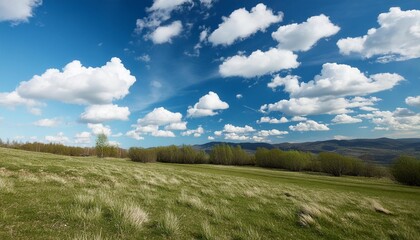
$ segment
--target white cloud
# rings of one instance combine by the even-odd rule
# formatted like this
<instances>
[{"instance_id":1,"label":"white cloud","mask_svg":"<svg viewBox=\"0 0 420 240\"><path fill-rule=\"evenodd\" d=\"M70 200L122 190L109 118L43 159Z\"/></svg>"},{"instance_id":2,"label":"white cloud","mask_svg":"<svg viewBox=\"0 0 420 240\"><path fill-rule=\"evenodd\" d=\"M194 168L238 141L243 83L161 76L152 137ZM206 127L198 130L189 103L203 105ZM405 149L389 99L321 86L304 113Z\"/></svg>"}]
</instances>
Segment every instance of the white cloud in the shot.
<instances>
[{"instance_id":1,"label":"white cloud","mask_svg":"<svg viewBox=\"0 0 420 240\"><path fill-rule=\"evenodd\" d=\"M321 15L308 18L307 21L296 25L296 23L283 26L280 26L277 31L272 33L272 37L279 42L278 48L294 51L307 51L313 47L320 39L324 38L329 37L336 34L340 29L340 28L332 23L331 22L328 16L321 14Z\"/></svg>"},{"instance_id":2,"label":"white cloud","mask_svg":"<svg viewBox=\"0 0 420 240\"><path fill-rule=\"evenodd\" d=\"M140 134L134 130L131 130L127 132L126 135L128 137L132 138L136 140L142 140L145 138L141 136L140 135Z\"/></svg>"},{"instance_id":3,"label":"white cloud","mask_svg":"<svg viewBox=\"0 0 420 240\"><path fill-rule=\"evenodd\" d=\"M187 123L182 121L182 114L169 111L162 107L156 108L147 114L142 118L137 120L137 124L132 126L136 128L135 129L126 133L127 136L137 139L143 139L140 135L144 134L148 134L152 136L159 137L175 137L175 134L171 130L185 130ZM158 129L163 125L165 130Z\"/></svg>"},{"instance_id":4,"label":"white cloud","mask_svg":"<svg viewBox=\"0 0 420 240\"><path fill-rule=\"evenodd\" d=\"M142 126L153 125L161 126L166 125L173 123L178 123L182 122L182 114L177 112L178 113L174 113L170 111L169 111L163 107L158 107L160 108L156 108L151 112L141 119L138 119L138 124Z\"/></svg>"},{"instance_id":5,"label":"white cloud","mask_svg":"<svg viewBox=\"0 0 420 240\"><path fill-rule=\"evenodd\" d=\"M358 118L356 118L346 114L342 114L335 116L332 120L333 123L340 124L345 124L358 123L362 122L362 120Z\"/></svg>"},{"instance_id":6,"label":"white cloud","mask_svg":"<svg viewBox=\"0 0 420 240\"><path fill-rule=\"evenodd\" d=\"M107 121L118 120L120 120L125 121L129 119L130 112L128 108L129 107L120 107L117 105L109 104L105 104L107 105L96 105L88 106L82 114L81 113L80 119L85 122L95 123L99 123Z\"/></svg>"},{"instance_id":7,"label":"white cloud","mask_svg":"<svg viewBox=\"0 0 420 240\"><path fill-rule=\"evenodd\" d=\"M223 133L223 131L215 131L214 134L216 136L221 136Z\"/></svg>"},{"instance_id":8,"label":"white cloud","mask_svg":"<svg viewBox=\"0 0 420 240\"><path fill-rule=\"evenodd\" d=\"M172 39L173 38L177 36L181 33L183 27L181 21L174 21L174 22L168 25L164 26L160 26L155 29L150 35L150 39L156 44L171 43Z\"/></svg>"},{"instance_id":9,"label":"white cloud","mask_svg":"<svg viewBox=\"0 0 420 240\"><path fill-rule=\"evenodd\" d=\"M243 127L235 126L231 124L226 124L224 127L223 132L228 133L247 133L256 131L253 127L246 125Z\"/></svg>"},{"instance_id":10,"label":"white cloud","mask_svg":"<svg viewBox=\"0 0 420 240\"><path fill-rule=\"evenodd\" d=\"M301 121L305 121L308 119L305 117L299 116L295 116L291 118L291 121L299 122Z\"/></svg>"},{"instance_id":11,"label":"white cloud","mask_svg":"<svg viewBox=\"0 0 420 240\"><path fill-rule=\"evenodd\" d=\"M218 114L217 110L223 110L229 108L229 105L225 102L224 102L219 98L218 94L211 91L209 93L201 97L198 102L193 106L195 107L190 107L187 111L187 116L190 117L196 117L213 116Z\"/></svg>"},{"instance_id":12,"label":"white cloud","mask_svg":"<svg viewBox=\"0 0 420 240\"><path fill-rule=\"evenodd\" d=\"M109 126L106 126L100 123L96 124L88 123L87 125L89 129L93 132L93 134L97 135L101 134L105 134L106 136L110 136L112 132Z\"/></svg>"},{"instance_id":13,"label":"white cloud","mask_svg":"<svg viewBox=\"0 0 420 240\"><path fill-rule=\"evenodd\" d=\"M42 104L34 100L23 98L15 91L9 93L8 92L0 93L0 106L8 108L12 108L12 109L18 106L26 106L30 112L34 114L35 115L40 115L40 109L35 107L39 106L43 105Z\"/></svg>"},{"instance_id":14,"label":"white cloud","mask_svg":"<svg viewBox=\"0 0 420 240\"><path fill-rule=\"evenodd\" d=\"M420 10L413 10L403 11L398 7L394 7L385 13L381 13L378 17L379 28L373 28L369 29L366 35L360 37L340 39L337 43L341 53L345 55L356 53L366 58L370 58L374 56L381 56L378 58L378 62L400 61L420 57L420 45L418 44L420 41Z\"/></svg>"},{"instance_id":15,"label":"white cloud","mask_svg":"<svg viewBox=\"0 0 420 240\"><path fill-rule=\"evenodd\" d=\"M285 85L285 83L293 82L297 82L299 81L299 77L294 75L288 75L285 77L284 78L276 74L272 80L266 85L274 91L277 87Z\"/></svg>"},{"instance_id":16,"label":"white cloud","mask_svg":"<svg viewBox=\"0 0 420 240\"><path fill-rule=\"evenodd\" d=\"M190 0L154 0L153 3L153 5L147 10L152 11L159 11L157 10L171 11L180 6L186 3L190 3L192 1Z\"/></svg>"},{"instance_id":17,"label":"white cloud","mask_svg":"<svg viewBox=\"0 0 420 240\"><path fill-rule=\"evenodd\" d=\"M236 98L239 99L243 98L243 95L242 94L238 94L237 93Z\"/></svg>"},{"instance_id":18,"label":"white cloud","mask_svg":"<svg viewBox=\"0 0 420 240\"><path fill-rule=\"evenodd\" d=\"M58 125L59 124L59 120L57 119L41 119L33 123L35 126L46 127L54 127Z\"/></svg>"},{"instance_id":19,"label":"white cloud","mask_svg":"<svg viewBox=\"0 0 420 240\"><path fill-rule=\"evenodd\" d=\"M316 122L312 120L308 120L305 122L301 122L294 126L293 125L289 126L289 129L293 131L297 131L301 132L306 131L326 131L330 130L327 125Z\"/></svg>"},{"instance_id":20,"label":"white cloud","mask_svg":"<svg viewBox=\"0 0 420 240\"><path fill-rule=\"evenodd\" d=\"M42 4L42 0L0 0L0 22L5 21L20 22L24 22L28 21L29 18L33 16L33 11L34 9Z\"/></svg>"},{"instance_id":21,"label":"white cloud","mask_svg":"<svg viewBox=\"0 0 420 240\"><path fill-rule=\"evenodd\" d=\"M174 122L176 123L172 123L166 126L165 125L165 130L186 130L187 128L187 122Z\"/></svg>"},{"instance_id":22,"label":"white cloud","mask_svg":"<svg viewBox=\"0 0 420 240\"><path fill-rule=\"evenodd\" d=\"M218 1L216 0L200 0L200 3L207 7L208 8L210 8L213 4L215 1Z\"/></svg>"},{"instance_id":23,"label":"white cloud","mask_svg":"<svg viewBox=\"0 0 420 240\"><path fill-rule=\"evenodd\" d=\"M215 138L211 136L207 136L209 137L207 139L212 141L216 139Z\"/></svg>"},{"instance_id":24,"label":"white cloud","mask_svg":"<svg viewBox=\"0 0 420 240\"><path fill-rule=\"evenodd\" d=\"M226 133L224 138L227 140L243 141L251 139L249 137L244 135L240 135L236 133Z\"/></svg>"},{"instance_id":25,"label":"white cloud","mask_svg":"<svg viewBox=\"0 0 420 240\"><path fill-rule=\"evenodd\" d=\"M416 107L420 107L420 95L418 96L412 97L410 96L405 99L405 103L408 105Z\"/></svg>"},{"instance_id":26,"label":"white cloud","mask_svg":"<svg viewBox=\"0 0 420 240\"><path fill-rule=\"evenodd\" d=\"M263 53L261 50L254 51L250 56L237 55L232 57L227 58L219 67L220 74L224 77L238 76L246 78L250 78L265 75L271 73L277 72L284 69L296 68L299 66L299 62L297 62L297 56L293 52L286 50L282 50L273 48Z\"/></svg>"},{"instance_id":27,"label":"white cloud","mask_svg":"<svg viewBox=\"0 0 420 240\"><path fill-rule=\"evenodd\" d=\"M285 117L282 117L279 119L267 117L261 117L260 120L257 120L257 123L268 123L273 124L286 123L290 121Z\"/></svg>"},{"instance_id":28,"label":"white cloud","mask_svg":"<svg viewBox=\"0 0 420 240\"><path fill-rule=\"evenodd\" d=\"M114 137L119 137L123 136L123 133L120 132L112 135L110 136Z\"/></svg>"},{"instance_id":29,"label":"white cloud","mask_svg":"<svg viewBox=\"0 0 420 240\"><path fill-rule=\"evenodd\" d=\"M271 104L266 104L260 107L260 111L264 112L266 111L270 112L274 111L278 111L292 116L305 116L309 115L330 114L341 114L351 112L350 108L358 108L366 106L373 106L378 99L373 97L371 98L366 98L356 97L351 99L339 98L292 98L288 100L281 100L278 102Z\"/></svg>"},{"instance_id":30,"label":"white cloud","mask_svg":"<svg viewBox=\"0 0 420 240\"><path fill-rule=\"evenodd\" d=\"M63 132L59 132L56 136L45 136L45 140L48 142L54 143L58 143L63 144L69 142L69 138L65 136Z\"/></svg>"},{"instance_id":31,"label":"white cloud","mask_svg":"<svg viewBox=\"0 0 420 240\"><path fill-rule=\"evenodd\" d=\"M77 133L74 138L75 140L73 141L77 144L90 144L91 142L91 136L92 136L90 132L80 132L82 133Z\"/></svg>"},{"instance_id":32,"label":"white cloud","mask_svg":"<svg viewBox=\"0 0 420 240\"><path fill-rule=\"evenodd\" d=\"M264 4L260 3L251 9L250 13L244 8L237 9L231 13L229 17L222 17L223 21L214 32L211 33L208 39L213 45L229 45L233 44L236 40L240 39L244 39L250 36L258 31L265 31L271 24L276 23L282 21L283 15L282 13L278 13L278 15L273 14L272 10L267 8Z\"/></svg>"},{"instance_id":33,"label":"white cloud","mask_svg":"<svg viewBox=\"0 0 420 240\"><path fill-rule=\"evenodd\" d=\"M392 112L390 111L375 111L371 113L358 115L358 117L368 119L374 124L376 125L376 130L388 130L403 131L407 131L420 130L420 114L411 111L405 108L398 108Z\"/></svg>"},{"instance_id":34,"label":"white cloud","mask_svg":"<svg viewBox=\"0 0 420 240\"><path fill-rule=\"evenodd\" d=\"M85 67L78 61L74 61L68 64L60 71L57 69L48 69L45 73L40 76L36 75L30 80L25 82L21 82L19 86L16 90L21 97L29 99L48 99L55 100L67 103L84 104L108 104L115 100L121 99L129 93L129 89L137 79L130 74L129 70L125 68L120 59L114 57L105 65L101 67Z\"/></svg>"},{"instance_id":35,"label":"white cloud","mask_svg":"<svg viewBox=\"0 0 420 240\"><path fill-rule=\"evenodd\" d=\"M404 78L398 74L384 73L375 74L368 77L358 69L345 64L329 63L323 64L321 73L312 80L306 83L304 82L299 83L298 78L292 77L281 78L276 82L276 86L285 86L285 91L289 93L291 97L320 97L331 96L335 97L350 96L361 96L365 95L390 89L397 85L400 82L404 80Z\"/></svg>"},{"instance_id":36,"label":"white cloud","mask_svg":"<svg viewBox=\"0 0 420 240\"><path fill-rule=\"evenodd\" d=\"M157 130L159 131L152 132L151 135L155 137L175 137L175 135L172 131L164 130Z\"/></svg>"},{"instance_id":37,"label":"white cloud","mask_svg":"<svg viewBox=\"0 0 420 240\"><path fill-rule=\"evenodd\" d=\"M193 135L195 137L199 137L204 133L204 129L200 126L196 129L188 130L184 132L181 133L182 136L188 136Z\"/></svg>"},{"instance_id":38,"label":"white cloud","mask_svg":"<svg viewBox=\"0 0 420 240\"><path fill-rule=\"evenodd\" d=\"M332 138L335 140L346 140L353 139L351 137L339 135L336 135Z\"/></svg>"},{"instance_id":39,"label":"white cloud","mask_svg":"<svg viewBox=\"0 0 420 240\"><path fill-rule=\"evenodd\" d=\"M269 130L260 130L257 134L257 136L263 137L274 136L279 136L288 134L288 132L286 131L281 131L276 129L273 129Z\"/></svg>"}]
</instances>

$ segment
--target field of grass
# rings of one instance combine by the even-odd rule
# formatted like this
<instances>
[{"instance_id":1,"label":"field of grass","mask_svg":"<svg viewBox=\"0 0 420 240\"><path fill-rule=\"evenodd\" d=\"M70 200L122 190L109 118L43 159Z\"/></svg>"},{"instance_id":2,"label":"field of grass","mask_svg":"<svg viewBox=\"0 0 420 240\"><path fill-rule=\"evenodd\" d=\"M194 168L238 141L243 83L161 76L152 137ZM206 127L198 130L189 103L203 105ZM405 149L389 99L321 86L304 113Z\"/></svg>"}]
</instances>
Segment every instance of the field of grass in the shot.
<instances>
[{"instance_id":1,"label":"field of grass","mask_svg":"<svg viewBox=\"0 0 420 240\"><path fill-rule=\"evenodd\" d=\"M399 185L387 179L372 179L356 177L332 177L306 173L298 173L247 167L234 167L203 165L182 165L155 163L142 164L120 159L76 158L0 148L0 239L315 239L420 239L420 188Z\"/></svg>"}]
</instances>

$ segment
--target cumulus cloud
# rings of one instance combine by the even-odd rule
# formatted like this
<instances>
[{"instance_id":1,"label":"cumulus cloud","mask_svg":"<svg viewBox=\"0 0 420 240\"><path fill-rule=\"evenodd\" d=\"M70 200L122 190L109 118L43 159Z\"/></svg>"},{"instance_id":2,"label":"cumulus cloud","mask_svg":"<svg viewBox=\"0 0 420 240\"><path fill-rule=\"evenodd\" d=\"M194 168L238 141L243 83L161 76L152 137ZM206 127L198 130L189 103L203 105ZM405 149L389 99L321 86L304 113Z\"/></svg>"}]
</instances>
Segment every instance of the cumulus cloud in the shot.
<instances>
[{"instance_id":1,"label":"cumulus cloud","mask_svg":"<svg viewBox=\"0 0 420 240\"><path fill-rule=\"evenodd\" d=\"M256 131L253 127L246 125L243 127L235 126L231 124L225 124L224 127L223 132L228 133L247 133Z\"/></svg>"},{"instance_id":2,"label":"cumulus cloud","mask_svg":"<svg viewBox=\"0 0 420 240\"><path fill-rule=\"evenodd\" d=\"M405 99L405 103L408 105L416 107L420 107L420 95L418 96L412 97L410 96Z\"/></svg>"},{"instance_id":3,"label":"cumulus cloud","mask_svg":"<svg viewBox=\"0 0 420 240\"><path fill-rule=\"evenodd\" d=\"M238 133L226 133L224 137L224 139L228 140L241 141L249 140L250 138L249 136L237 134Z\"/></svg>"},{"instance_id":4,"label":"cumulus cloud","mask_svg":"<svg viewBox=\"0 0 420 240\"><path fill-rule=\"evenodd\" d=\"M285 85L285 83L292 83L299 82L299 77L294 75L288 75L284 77L279 76L281 75L276 74L272 80L266 85L274 91L277 87Z\"/></svg>"},{"instance_id":5,"label":"cumulus cloud","mask_svg":"<svg viewBox=\"0 0 420 240\"><path fill-rule=\"evenodd\" d=\"M265 112L279 111L292 116L306 116L310 115L331 114L340 114L352 112L351 111L352 108L358 108L366 106L371 106L380 100L374 97L368 98L356 97L351 99L341 98L292 98L288 100L281 100L275 103L271 104L266 104L260 107L260 111Z\"/></svg>"},{"instance_id":6,"label":"cumulus cloud","mask_svg":"<svg viewBox=\"0 0 420 240\"><path fill-rule=\"evenodd\" d=\"M90 144L91 142L91 138L92 136L90 132L80 132L82 133L77 133L74 138L74 142L77 144Z\"/></svg>"},{"instance_id":7,"label":"cumulus cloud","mask_svg":"<svg viewBox=\"0 0 420 240\"><path fill-rule=\"evenodd\" d=\"M85 67L78 61L74 61L66 65L61 72L59 69L48 69L45 73L40 76L36 75L29 81L21 82L19 86L16 90L20 97L30 99L46 99L55 100L67 103L82 104L90 105L91 104L108 104L115 100L121 99L129 93L129 89L137 79L130 74L129 70L125 68L120 59L114 57L102 67Z\"/></svg>"},{"instance_id":8,"label":"cumulus cloud","mask_svg":"<svg viewBox=\"0 0 420 240\"><path fill-rule=\"evenodd\" d=\"M187 123L182 121L182 114L177 112L177 113L172 112L162 107L159 107L150 112L143 117L137 120L137 124L133 126L135 129L126 133L126 135L135 139L144 139L139 135L150 135L156 137L175 137L175 133L171 130L184 130L187 128L186 125ZM164 127L164 130L160 129L160 127Z\"/></svg>"},{"instance_id":9,"label":"cumulus cloud","mask_svg":"<svg viewBox=\"0 0 420 240\"><path fill-rule=\"evenodd\" d=\"M198 117L213 116L218 114L218 110L223 110L229 108L229 105L225 102L224 102L219 98L218 94L211 91L209 93L201 97L197 103L192 107L190 107L187 111L187 116L190 117Z\"/></svg>"},{"instance_id":10,"label":"cumulus cloud","mask_svg":"<svg viewBox=\"0 0 420 240\"><path fill-rule=\"evenodd\" d=\"M12 0L14 1L6 0L0 0L0 22L5 21L11 21L16 23L20 22L24 22L28 21L29 18L33 16L33 11L34 9L42 4L42 0Z\"/></svg>"},{"instance_id":11,"label":"cumulus cloud","mask_svg":"<svg viewBox=\"0 0 420 240\"><path fill-rule=\"evenodd\" d=\"M94 135L105 134L106 136L110 136L112 132L109 126L104 125L100 123L97 124L89 123L87 125L90 130L91 128L91 130Z\"/></svg>"},{"instance_id":12,"label":"cumulus cloud","mask_svg":"<svg viewBox=\"0 0 420 240\"><path fill-rule=\"evenodd\" d=\"M311 120L307 120L306 122L301 122L296 125L292 125L288 128L292 131L297 131L301 132L306 131L326 131L330 130L327 125L319 123L315 121Z\"/></svg>"},{"instance_id":13,"label":"cumulus cloud","mask_svg":"<svg viewBox=\"0 0 420 240\"><path fill-rule=\"evenodd\" d=\"M420 114L409 110L405 108L397 108L393 111L375 111L371 113L358 115L358 117L367 119L371 121L372 123L376 125L376 130L388 130L403 131L407 131L420 130Z\"/></svg>"},{"instance_id":14,"label":"cumulus cloud","mask_svg":"<svg viewBox=\"0 0 420 240\"><path fill-rule=\"evenodd\" d=\"M136 140L142 140L145 138L141 136L140 135L140 134L134 130L131 130L127 132L126 135L128 137L132 138Z\"/></svg>"},{"instance_id":15,"label":"cumulus cloud","mask_svg":"<svg viewBox=\"0 0 420 240\"><path fill-rule=\"evenodd\" d=\"M228 77L237 76L246 78L250 78L264 75L277 72L281 70L286 69L296 68L299 66L299 62L297 62L297 55L290 51L273 48L265 52L259 50L252 52L250 56L236 55L232 57L227 58L219 67L219 73L224 77Z\"/></svg>"},{"instance_id":16,"label":"cumulus cloud","mask_svg":"<svg viewBox=\"0 0 420 240\"><path fill-rule=\"evenodd\" d=\"M150 39L156 44L171 43L173 38L177 36L181 33L183 27L181 21L175 21L171 23L172 24L157 27L150 35Z\"/></svg>"},{"instance_id":17,"label":"cumulus cloud","mask_svg":"<svg viewBox=\"0 0 420 240\"><path fill-rule=\"evenodd\" d=\"M89 106L84 110L86 111L81 114L80 118L83 122L98 123L115 120L120 120L125 121L129 119L130 112L128 108L129 107L120 107L117 105L109 104L105 104L107 105L95 105Z\"/></svg>"},{"instance_id":18,"label":"cumulus cloud","mask_svg":"<svg viewBox=\"0 0 420 240\"><path fill-rule=\"evenodd\" d=\"M33 123L35 126L46 127L54 127L58 125L59 124L59 120L57 119L41 119Z\"/></svg>"},{"instance_id":19,"label":"cumulus cloud","mask_svg":"<svg viewBox=\"0 0 420 240\"><path fill-rule=\"evenodd\" d=\"M195 137L199 137L204 133L204 129L200 126L196 129L188 130L181 133L182 136L188 136L193 135Z\"/></svg>"},{"instance_id":20,"label":"cumulus cloud","mask_svg":"<svg viewBox=\"0 0 420 240\"><path fill-rule=\"evenodd\" d=\"M178 113L174 113L168 110L163 107L158 107L160 108L156 108L151 112L145 115L146 116L138 120L138 124L143 125L141 126L153 125L160 126L167 125L173 123L178 123L182 122L182 114L177 112Z\"/></svg>"},{"instance_id":21,"label":"cumulus cloud","mask_svg":"<svg viewBox=\"0 0 420 240\"><path fill-rule=\"evenodd\" d=\"M165 130L186 130L187 128L187 122L176 122L172 123L168 124L170 125L165 126Z\"/></svg>"},{"instance_id":22,"label":"cumulus cloud","mask_svg":"<svg viewBox=\"0 0 420 240\"><path fill-rule=\"evenodd\" d=\"M241 94L236 94L236 98L239 99L243 98L243 95Z\"/></svg>"},{"instance_id":23,"label":"cumulus cloud","mask_svg":"<svg viewBox=\"0 0 420 240\"><path fill-rule=\"evenodd\" d=\"M278 48L294 51L307 51L313 47L320 39L324 38L329 37L336 34L340 29L340 28L332 23L331 22L328 16L321 14L321 15L308 18L307 21L296 25L296 23L283 26L280 26L277 31L272 33L272 37L279 42Z\"/></svg>"},{"instance_id":24,"label":"cumulus cloud","mask_svg":"<svg viewBox=\"0 0 420 240\"><path fill-rule=\"evenodd\" d=\"M320 97L331 96L335 97L350 96L361 96L386 90L391 89L405 79L401 76L394 73L382 73L371 75L368 77L357 68L345 64L329 63L325 63L322 67L321 73L312 80L306 83L304 82L299 83L298 78L293 76L284 78L275 77L275 86L285 86L285 91L289 93L291 97Z\"/></svg>"},{"instance_id":25,"label":"cumulus cloud","mask_svg":"<svg viewBox=\"0 0 420 240\"><path fill-rule=\"evenodd\" d=\"M281 117L280 119L267 117L261 117L260 120L257 120L257 123L268 123L273 124L286 123L290 121L285 117Z\"/></svg>"},{"instance_id":26,"label":"cumulus cloud","mask_svg":"<svg viewBox=\"0 0 420 240\"><path fill-rule=\"evenodd\" d=\"M161 10L166 11L171 11L183 4L192 2L190 1L192 0L154 0L152 6L147 10L152 11L157 11Z\"/></svg>"},{"instance_id":27,"label":"cumulus cloud","mask_svg":"<svg viewBox=\"0 0 420 240\"><path fill-rule=\"evenodd\" d=\"M30 112L34 114L35 115L40 115L40 109L36 107L43 105L37 101L30 99L23 98L15 91L12 92L8 93L9 92L0 93L0 106L8 108L14 108L18 106L26 106Z\"/></svg>"},{"instance_id":28,"label":"cumulus cloud","mask_svg":"<svg viewBox=\"0 0 420 240\"><path fill-rule=\"evenodd\" d=\"M48 142L53 143L58 143L62 144L67 143L69 142L69 138L65 136L63 132L59 132L56 136L45 136L45 140Z\"/></svg>"},{"instance_id":29,"label":"cumulus cloud","mask_svg":"<svg viewBox=\"0 0 420 240\"><path fill-rule=\"evenodd\" d=\"M211 33L208 39L213 45L229 45L233 44L236 40L240 39L244 39L259 31L265 31L271 24L276 23L282 21L283 15L281 12L277 15L273 14L272 10L267 8L267 6L261 3L251 9L250 13L244 8L237 9L231 13L229 17L223 17L223 21L214 32Z\"/></svg>"},{"instance_id":30,"label":"cumulus cloud","mask_svg":"<svg viewBox=\"0 0 420 240\"><path fill-rule=\"evenodd\" d=\"M379 56L378 61L380 62L399 61L420 57L420 45L418 44L420 41L420 10L411 10L403 11L398 7L394 7L385 13L381 13L378 17L379 28L373 28L369 29L366 35L360 37L340 39L337 43L341 53L345 55L353 53L359 54L366 58L370 58L374 56Z\"/></svg>"},{"instance_id":31,"label":"cumulus cloud","mask_svg":"<svg viewBox=\"0 0 420 240\"><path fill-rule=\"evenodd\" d=\"M269 130L261 130L256 134L261 137L278 136L285 135L289 133L286 131L281 131L276 129L273 129Z\"/></svg>"},{"instance_id":32,"label":"cumulus cloud","mask_svg":"<svg viewBox=\"0 0 420 240\"><path fill-rule=\"evenodd\" d=\"M358 118L356 118L346 114L342 114L335 116L332 120L333 123L338 124L345 124L358 123L362 122L362 120Z\"/></svg>"}]
</instances>

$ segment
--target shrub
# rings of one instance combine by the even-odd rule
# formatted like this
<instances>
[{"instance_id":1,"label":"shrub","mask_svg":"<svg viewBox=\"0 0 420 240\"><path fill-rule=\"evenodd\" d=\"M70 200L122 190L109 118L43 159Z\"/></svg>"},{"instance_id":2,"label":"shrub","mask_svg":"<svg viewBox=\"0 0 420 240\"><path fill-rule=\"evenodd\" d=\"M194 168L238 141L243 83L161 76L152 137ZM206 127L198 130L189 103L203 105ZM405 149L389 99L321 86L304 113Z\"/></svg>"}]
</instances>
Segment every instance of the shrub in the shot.
<instances>
[{"instance_id":1,"label":"shrub","mask_svg":"<svg viewBox=\"0 0 420 240\"><path fill-rule=\"evenodd\" d=\"M226 144L219 144L221 145L216 145L212 148L209 161L213 164L230 165L253 165L254 161L251 155L246 152L238 145L234 147L230 146Z\"/></svg>"},{"instance_id":2,"label":"shrub","mask_svg":"<svg viewBox=\"0 0 420 240\"><path fill-rule=\"evenodd\" d=\"M351 168L351 164L349 158L343 156L339 154L330 152L323 152L319 154L318 158L320 162L321 166L321 170L326 173L328 173L334 176L340 176L342 175Z\"/></svg>"},{"instance_id":3,"label":"shrub","mask_svg":"<svg viewBox=\"0 0 420 240\"><path fill-rule=\"evenodd\" d=\"M412 157L406 156L400 156L391 167L391 173L395 179L396 180L401 183L409 185L415 185L420 186L420 160L418 160Z\"/></svg>"},{"instance_id":4,"label":"shrub","mask_svg":"<svg viewBox=\"0 0 420 240\"><path fill-rule=\"evenodd\" d=\"M131 160L137 162L145 162L143 163L150 162L155 162L157 159L157 153L156 149L144 149L135 147L131 147L128 152L128 155Z\"/></svg>"}]
</instances>

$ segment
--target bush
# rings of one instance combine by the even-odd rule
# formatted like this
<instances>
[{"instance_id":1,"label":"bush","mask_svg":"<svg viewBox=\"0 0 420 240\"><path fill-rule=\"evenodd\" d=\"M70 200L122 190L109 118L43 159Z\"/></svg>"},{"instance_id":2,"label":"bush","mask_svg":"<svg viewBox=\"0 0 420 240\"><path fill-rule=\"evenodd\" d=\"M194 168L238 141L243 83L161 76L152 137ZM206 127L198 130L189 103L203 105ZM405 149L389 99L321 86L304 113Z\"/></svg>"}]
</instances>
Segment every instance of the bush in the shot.
<instances>
[{"instance_id":1,"label":"bush","mask_svg":"<svg viewBox=\"0 0 420 240\"><path fill-rule=\"evenodd\" d=\"M135 147L131 147L128 152L128 156L132 161L139 162L144 162L142 163L151 162L156 162L157 158L157 153L156 149L144 149Z\"/></svg>"},{"instance_id":2,"label":"bush","mask_svg":"<svg viewBox=\"0 0 420 240\"><path fill-rule=\"evenodd\" d=\"M409 185L415 185L420 186L420 160L418 160L412 157L406 156L400 156L391 167L391 173L395 179L396 180L401 183Z\"/></svg>"}]
</instances>

